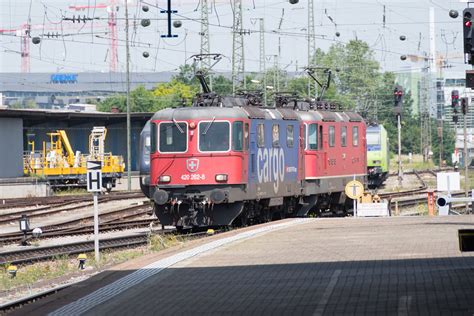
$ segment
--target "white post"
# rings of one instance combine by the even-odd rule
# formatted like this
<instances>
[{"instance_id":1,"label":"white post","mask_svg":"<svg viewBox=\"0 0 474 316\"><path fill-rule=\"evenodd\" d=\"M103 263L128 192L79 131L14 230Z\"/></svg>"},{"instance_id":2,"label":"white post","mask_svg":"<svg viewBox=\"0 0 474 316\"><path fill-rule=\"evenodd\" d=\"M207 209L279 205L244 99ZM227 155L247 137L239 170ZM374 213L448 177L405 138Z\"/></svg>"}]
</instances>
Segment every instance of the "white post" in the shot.
<instances>
[{"instance_id":1,"label":"white post","mask_svg":"<svg viewBox=\"0 0 474 316\"><path fill-rule=\"evenodd\" d=\"M94 202L94 246L95 258L96 264L98 264L100 259L99 248L99 219L98 198L98 193L94 192L93 196Z\"/></svg>"},{"instance_id":2,"label":"white post","mask_svg":"<svg viewBox=\"0 0 474 316\"><path fill-rule=\"evenodd\" d=\"M357 203L356 199L353 199L353 208L354 216L356 219L357 215ZM357 194L355 185L353 188L353 195L355 196ZM354 173L353 178L354 182L356 180L356 176Z\"/></svg>"}]
</instances>

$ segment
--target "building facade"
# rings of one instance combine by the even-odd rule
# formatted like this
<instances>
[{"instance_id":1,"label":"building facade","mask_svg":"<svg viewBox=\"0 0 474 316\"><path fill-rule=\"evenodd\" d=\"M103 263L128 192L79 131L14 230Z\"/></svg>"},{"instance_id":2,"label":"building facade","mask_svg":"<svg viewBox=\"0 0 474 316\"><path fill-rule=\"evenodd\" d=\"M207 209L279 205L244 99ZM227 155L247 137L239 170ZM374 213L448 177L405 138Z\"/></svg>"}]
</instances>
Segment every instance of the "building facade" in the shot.
<instances>
[{"instance_id":1,"label":"building facade","mask_svg":"<svg viewBox=\"0 0 474 316\"><path fill-rule=\"evenodd\" d=\"M61 108L68 104L78 104L95 103L110 95L126 92L126 77L125 73L0 73L0 93L4 106L15 107L31 107L33 104L40 108ZM177 73L167 72L159 72L155 73L130 73L131 87L133 89L139 86L143 86L147 89L152 89L159 83L171 81L172 76Z\"/></svg>"}]
</instances>

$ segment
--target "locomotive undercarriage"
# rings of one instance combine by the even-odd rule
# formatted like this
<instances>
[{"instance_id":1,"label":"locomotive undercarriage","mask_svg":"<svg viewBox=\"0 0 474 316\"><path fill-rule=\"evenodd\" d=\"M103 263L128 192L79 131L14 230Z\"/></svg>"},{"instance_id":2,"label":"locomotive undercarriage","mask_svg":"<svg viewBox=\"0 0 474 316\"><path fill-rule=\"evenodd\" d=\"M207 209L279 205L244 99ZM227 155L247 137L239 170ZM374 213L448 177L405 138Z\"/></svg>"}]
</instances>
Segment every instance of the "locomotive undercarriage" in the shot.
<instances>
[{"instance_id":1,"label":"locomotive undercarriage","mask_svg":"<svg viewBox=\"0 0 474 316\"><path fill-rule=\"evenodd\" d=\"M369 167L368 170L368 185L369 189L373 189L381 187L382 185L388 177L388 172L382 172L382 168L380 167Z\"/></svg>"},{"instance_id":2,"label":"locomotive undercarriage","mask_svg":"<svg viewBox=\"0 0 474 316\"><path fill-rule=\"evenodd\" d=\"M249 200L244 185L222 186L218 187L214 186L186 187L161 187L153 193L155 212L162 225L172 225L182 228L218 226L245 226L288 217L321 216L346 216L352 214L352 200L348 199L343 192L326 192L316 193L317 189L321 189L323 183L315 182L313 186L313 192L309 195L307 191L302 194L284 197L264 198Z\"/></svg>"},{"instance_id":3,"label":"locomotive undercarriage","mask_svg":"<svg viewBox=\"0 0 474 316\"><path fill-rule=\"evenodd\" d=\"M223 186L218 188L209 186L201 186L203 187L190 189L186 187L167 189L162 187L154 192L155 212L162 225L174 225L181 228L185 228L205 226L229 226L233 221L242 211L244 203L235 198L243 195L243 191L241 186Z\"/></svg>"}]
</instances>

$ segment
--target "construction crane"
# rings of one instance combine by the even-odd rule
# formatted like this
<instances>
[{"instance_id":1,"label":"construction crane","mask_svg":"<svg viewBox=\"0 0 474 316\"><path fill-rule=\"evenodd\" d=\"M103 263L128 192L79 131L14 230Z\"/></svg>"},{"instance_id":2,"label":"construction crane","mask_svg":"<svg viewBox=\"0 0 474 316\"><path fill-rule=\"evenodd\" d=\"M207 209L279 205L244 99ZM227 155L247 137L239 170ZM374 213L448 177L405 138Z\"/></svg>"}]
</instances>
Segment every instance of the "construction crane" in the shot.
<instances>
[{"instance_id":1,"label":"construction crane","mask_svg":"<svg viewBox=\"0 0 474 316\"><path fill-rule=\"evenodd\" d=\"M2 34L20 38L20 51L12 51L20 54L21 58L21 73L29 73L31 70L31 65L30 61L31 57L30 52L30 42L32 38L32 32L35 31L40 32L37 37L58 37L62 35L63 31L68 30L75 30L80 28L79 24L77 27L73 26L64 27L57 24L33 24L25 23L15 28L9 29L0 29L0 35ZM42 33L47 31L46 35Z\"/></svg>"},{"instance_id":2,"label":"construction crane","mask_svg":"<svg viewBox=\"0 0 474 316\"><path fill-rule=\"evenodd\" d=\"M68 8L77 11L83 11L87 9L106 9L108 14L109 43L110 56L109 65L110 72L117 72L118 56L118 45L117 22L117 13L119 8L115 0L111 0L106 4L98 4L93 6L89 5L72 5Z\"/></svg>"}]
</instances>

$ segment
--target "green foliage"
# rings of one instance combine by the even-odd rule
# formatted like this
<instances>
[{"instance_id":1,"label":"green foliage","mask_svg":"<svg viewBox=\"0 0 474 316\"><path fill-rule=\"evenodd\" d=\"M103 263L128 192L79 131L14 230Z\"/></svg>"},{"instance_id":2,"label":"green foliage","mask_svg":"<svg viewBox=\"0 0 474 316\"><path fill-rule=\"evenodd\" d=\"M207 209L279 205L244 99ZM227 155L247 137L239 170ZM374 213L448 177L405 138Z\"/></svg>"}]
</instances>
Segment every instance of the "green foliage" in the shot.
<instances>
[{"instance_id":1,"label":"green foliage","mask_svg":"<svg viewBox=\"0 0 474 316\"><path fill-rule=\"evenodd\" d=\"M23 105L21 102L17 101L14 102L9 105L9 108L14 109L34 109L38 108L37 104L34 100L28 99L28 101L27 99Z\"/></svg>"},{"instance_id":2,"label":"green foliage","mask_svg":"<svg viewBox=\"0 0 474 316\"><path fill-rule=\"evenodd\" d=\"M153 92L153 95L156 97L154 111L165 108L173 106L190 105L192 100L192 99L198 90L195 86L184 83L174 79L168 83L163 83L158 85Z\"/></svg>"},{"instance_id":3,"label":"green foliage","mask_svg":"<svg viewBox=\"0 0 474 316\"><path fill-rule=\"evenodd\" d=\"M154 90L150 91L141 86L130 92L130 106L131 112L154 112L161 109L169 107L187 105L191 104L191 101L197 90L194 86L188 85L176 80L172 80L171 82L158 84ZM98 106L98 111L110 112L115 105L121 112L126 112L126 96L121 94L112 96L101 102Z\"/></svg>"},{"instance_id":4,"label":"green foliage","mask_svg":"<svg viewBox=\"0 0 474 316\"><path fill-rule=\"evenodd\" d=\"M212 90L218 94L224 96L228 95L232 95L232 81L221 75L219 75L212 78Z\"/></svg>"},{"instance_id":5,"label":"green foliage","mask_svg":"<svg viewBox=\"0 0 474 316\"><path fill-rule=\"evenodd\" d=\"M200 84L199 85L199 81L194 75L194 71L193 66L189 64L184 64L186 65L181 65L179 68L179 73L172 78L174 81L182 83L186 85L196 87L194 88L199 88Z\"/></svg>"}]
</instances>

